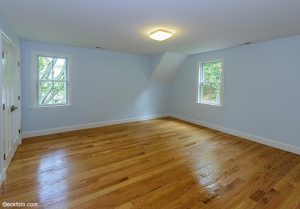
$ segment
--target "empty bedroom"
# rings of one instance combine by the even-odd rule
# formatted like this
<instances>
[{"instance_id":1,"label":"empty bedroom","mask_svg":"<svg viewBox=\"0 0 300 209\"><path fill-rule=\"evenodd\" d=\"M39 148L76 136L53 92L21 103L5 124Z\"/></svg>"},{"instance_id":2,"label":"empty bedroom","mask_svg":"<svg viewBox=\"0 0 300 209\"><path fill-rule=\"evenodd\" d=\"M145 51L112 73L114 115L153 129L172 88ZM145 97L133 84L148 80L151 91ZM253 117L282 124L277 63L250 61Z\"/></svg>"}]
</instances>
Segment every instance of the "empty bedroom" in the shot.
<instances>
[{"instance_id":1,"label":"empty bedroom","mask_svg":"<svg viewBox=\"0 0 300 209\"><path fill-rule=\"evenodd\" d=\"M161 1L67 0L0 0L0 45L1 53L0 76L0 185L0 208L85 209L300 209L300 0L255 0L249 1L227 0L165 0Z\"/></svg>"}]
</instances>

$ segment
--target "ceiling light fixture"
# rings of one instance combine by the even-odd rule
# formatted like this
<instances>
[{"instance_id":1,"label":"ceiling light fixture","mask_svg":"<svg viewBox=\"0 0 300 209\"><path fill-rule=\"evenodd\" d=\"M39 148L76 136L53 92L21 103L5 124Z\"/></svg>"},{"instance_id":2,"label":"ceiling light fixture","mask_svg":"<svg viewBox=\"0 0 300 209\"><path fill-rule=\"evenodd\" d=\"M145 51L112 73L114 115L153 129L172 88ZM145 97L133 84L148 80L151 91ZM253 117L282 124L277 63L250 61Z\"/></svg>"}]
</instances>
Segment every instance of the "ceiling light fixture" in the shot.
<instances>
[{"instance_id":1,"label":"ceiling light fixture","mask_svg":"<svg viewBox=\"0 0 300 209\"><path fill-rule=\"evenodd\" d=\"M164 29L158 29L154 31L153 31L149 34L149 38L157 41L163 41L170 38L173 35L172 32Z\"/></svg>"}]
</instances>

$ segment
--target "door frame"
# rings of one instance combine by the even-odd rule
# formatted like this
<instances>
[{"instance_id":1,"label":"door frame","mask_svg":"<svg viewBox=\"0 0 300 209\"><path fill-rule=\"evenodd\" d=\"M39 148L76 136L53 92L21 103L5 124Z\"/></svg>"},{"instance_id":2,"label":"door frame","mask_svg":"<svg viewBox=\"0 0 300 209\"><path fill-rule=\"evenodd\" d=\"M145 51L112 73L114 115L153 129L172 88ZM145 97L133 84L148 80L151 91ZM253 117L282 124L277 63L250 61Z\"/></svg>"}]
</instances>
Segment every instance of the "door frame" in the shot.
<instances>
[{"instance_id":1,"label":"door frame","mask_svg":"<svg viewBox=\"0 0 300 209\"><path fill-rule=\"evenodd\" d=\"M3 127L3 123L2 119L3 119L2 115L2 111L1 109L0 115L0 181L1 185L2 183L6 178L6 171L5 164L3 156L4 156L4 151L3 146L2 146L4 142L3 135L2 136L3 132L2 127ZM0 27L0 44L1 60L2 63L2 51L3 47L2 39L6 39L12 46L17 52L18 54L18 59L20 59L20 50L17 46L9 37ZM2 64L0 64L0 90L1 94L0 99L1 108L2 108ZM20 140L19 145L22 141L22 135L20 135ZM21 75L21 65L19 68L19 72ZM21 85L20 83L20 87L21 89ZM21 112L21 108L20 106L20 110Z\"/></svg>"}]
</instances>

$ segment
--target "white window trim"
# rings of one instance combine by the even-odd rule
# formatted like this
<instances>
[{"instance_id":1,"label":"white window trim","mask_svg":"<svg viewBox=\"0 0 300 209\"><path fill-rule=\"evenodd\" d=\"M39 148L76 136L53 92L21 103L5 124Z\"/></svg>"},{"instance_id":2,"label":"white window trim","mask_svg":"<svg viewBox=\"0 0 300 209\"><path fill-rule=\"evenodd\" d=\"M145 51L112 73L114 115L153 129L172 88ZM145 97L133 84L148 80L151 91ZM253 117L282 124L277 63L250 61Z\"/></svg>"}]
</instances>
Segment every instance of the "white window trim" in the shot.
<instances>
[{"instance_id":1,"label":"white window trim","mask_svg":"<svg viewBox=\"0 0 300 209\"><path fill-rule=\"evenodd\" d=\"M69 54L65 54L53 52L45 51L33 51L31 55L31 108L36 109L45 109L49 108L51 109L53 108L68 107L72 106L73 96L72 92L73 88L73 59L71 55ZM63 104L43 105L38 105L37 92L37 78L38 80L37 74L38 76L37 70L38 72L37 65L37 56L40 56L38 55L43 56L67 58L68 60L68 102L67 104Z\"/></svg>"},{"instance_id":2,"label":"white window trim","mask_svg":"<svg viewBox=\"0 0 300 209\"><path fill-rule=\"evenodd\" d=\"M204 105L206 106L215 107L224 108L224 58L218 58L216 59L212 59L200 61L197 66L197 89L196 104ZM202 64L204 63L208 63L211 62L222 62L222 66L221 83L221 87L220 92L221 90L220 99L220 104L218 104L206 102L201 101L200 94L201 89L200 91L201 80L200 75L202 71Z\"/></svg>"}]
</instances>

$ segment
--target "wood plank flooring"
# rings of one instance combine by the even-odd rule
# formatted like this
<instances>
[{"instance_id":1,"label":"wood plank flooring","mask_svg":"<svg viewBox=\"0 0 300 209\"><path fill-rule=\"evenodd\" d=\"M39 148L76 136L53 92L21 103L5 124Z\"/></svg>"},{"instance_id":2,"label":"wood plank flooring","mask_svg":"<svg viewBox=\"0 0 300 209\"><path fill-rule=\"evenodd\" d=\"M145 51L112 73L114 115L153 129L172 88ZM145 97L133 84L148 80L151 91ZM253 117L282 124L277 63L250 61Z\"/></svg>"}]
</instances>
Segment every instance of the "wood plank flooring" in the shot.
<instances>
[{"instance_id":1,"label":"wood plank flooring","mask_svg":"<svg viewBox=\"0 0 300 209\"><path fill-rule=\"evenodd\" d=\"M108 208L125 209L207 209L211 208L218 209L252 209L300 208L300 156L243 139L217 131L191 124L171 118L162 118L153 120L116 125L33 138L24 140L14 157L7 173L7 179L1 187L0 195L0 202L11 202L38 203L38 208L49 208L58 209L79 208L104 209Z\"/></svg>"}]
</instances>

